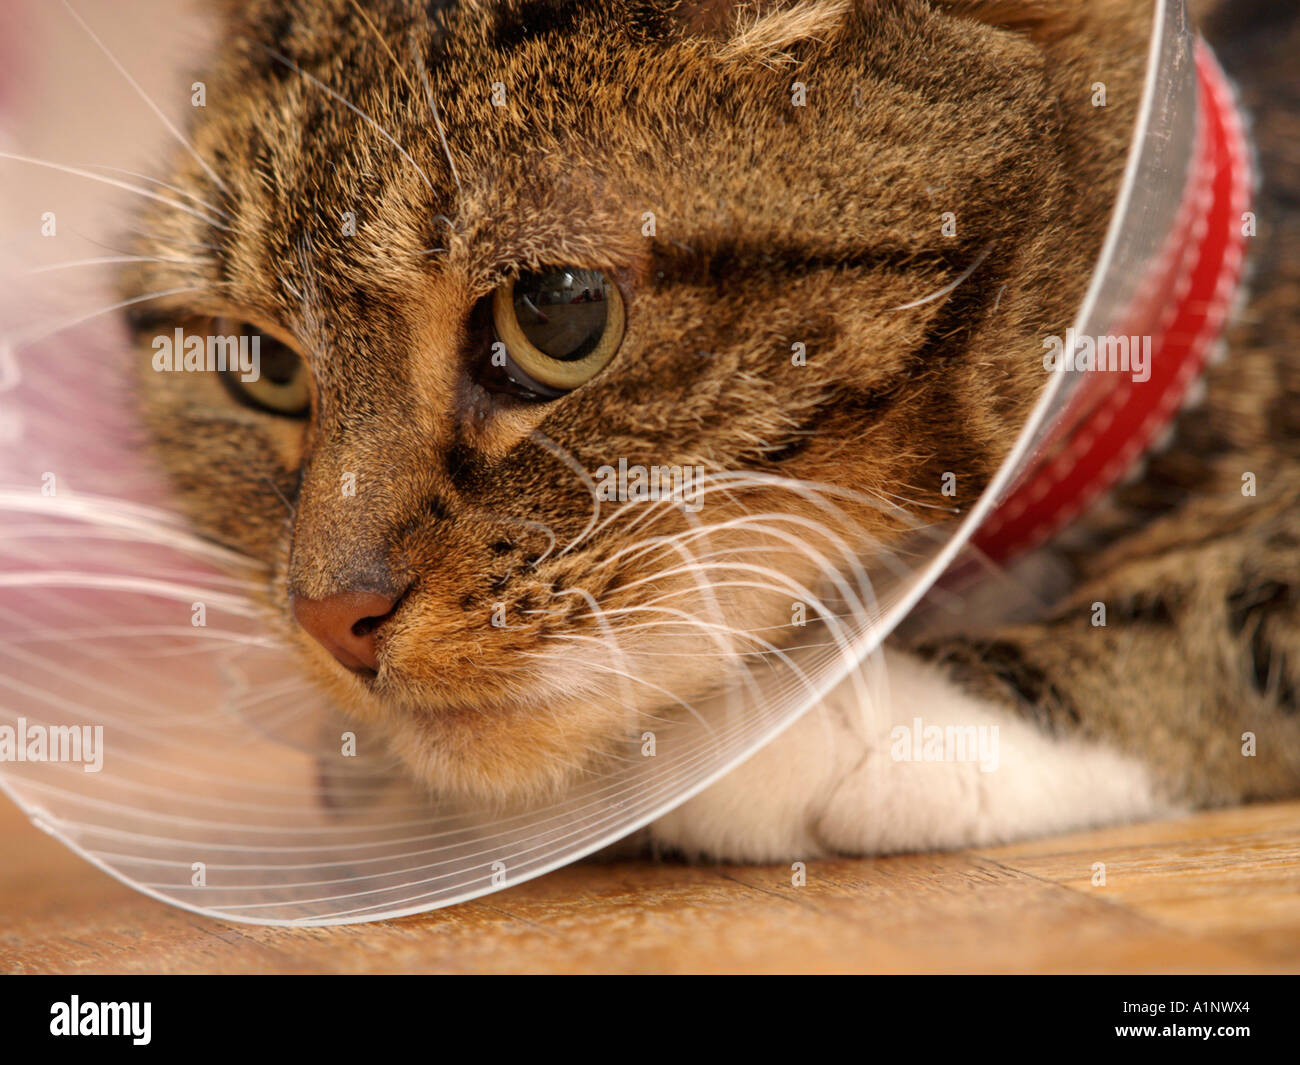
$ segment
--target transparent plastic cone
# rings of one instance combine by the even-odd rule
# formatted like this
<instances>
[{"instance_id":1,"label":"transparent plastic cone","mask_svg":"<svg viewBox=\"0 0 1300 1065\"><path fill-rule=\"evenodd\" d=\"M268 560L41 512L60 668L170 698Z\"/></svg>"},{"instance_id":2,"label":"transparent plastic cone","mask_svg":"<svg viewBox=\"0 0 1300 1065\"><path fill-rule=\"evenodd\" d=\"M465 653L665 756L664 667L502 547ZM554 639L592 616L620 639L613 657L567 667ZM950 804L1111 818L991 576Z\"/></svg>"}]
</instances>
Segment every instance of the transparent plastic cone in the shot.
<instances>
[{"instance_id":1,"label":"transparent plastic cone","mask_svg":"<svg viewBox=\"0 0 1300 1065\"><path fill-rule=\"evenodd\" d=\"M694 795L780 733L837 683L877 684L872 653L908 613L952 610L951 599L924 598L945 570L981 568L966 543L1048 437L1079 375L1055 374L1007 462L976 508L939 527L919 531L905 567L867 561L846 570L840 593L858 622L831 639L775 657L718 698L655 730L656 756L623 758L544 808L508 815L440 807L406 784L397 764L373 752L322 774L319 743L350 728L308 683L245 593L233 557L190 532L141 461L118 352L125 342L114 314L75 319L113 299L58 287L59 272L33 275L26 245L3 251L4 293L0 303L0 603L0 725L98 725L103 727L102 765L93 773L81 762L0 763L0 784L37 824L94 864L143 892L188 909L229 920L281 924L329 924L390 918L455 903L544 873L613 843ZM1197 128L1194 44L1182 2L1158 3L1143 106L1108 237L1074 328L1099 337L1133 315L1132 302L1172 226L1186 185ZM46 175L62 228L100 234L112 205L87 198L81 211L67 207L77 176L55 171ZM67 160L90 152L58 151L58 128L33 138L31 122L9 115L0 151ZM72 105L78 148L92 140L94 90ZM40 217L40 187L21 195L24 225ZM203 603L206 625L191 624L196 603ZM1 162L6 188L17 163ZM91 42L85 61L104 61Z\"/></svg>"}]
</instances>

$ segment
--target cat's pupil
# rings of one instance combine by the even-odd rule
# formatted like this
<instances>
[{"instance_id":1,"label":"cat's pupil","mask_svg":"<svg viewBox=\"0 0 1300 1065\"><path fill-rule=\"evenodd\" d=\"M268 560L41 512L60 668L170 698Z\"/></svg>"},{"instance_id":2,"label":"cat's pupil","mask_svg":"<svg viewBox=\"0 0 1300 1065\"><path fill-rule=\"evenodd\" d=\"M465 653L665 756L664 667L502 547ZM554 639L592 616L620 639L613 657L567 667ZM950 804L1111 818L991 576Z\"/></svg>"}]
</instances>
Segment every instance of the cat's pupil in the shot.
<instances>
[{"instance_id":1,"label":"cat's pupil","mask_svg":"<svg viewBox=\"0 0 1300 1065\"><path fill-rule=\"evenodd\" d=\"M584 358L596 348L605 331L607 320L607 280L599 271L581 269L559 268L523 275L516 281L513 293L513 304L518 323L527 340L542 353L555 360L569 362Z\"/></svg>"},{"instance_id":2,"label":"cat's pupil","mask_svg":"<svg viewBox=\"0 0 1300 1065\"><path fill-rule=\"evenodd\" d=\"M300 360L298 355L285 345L262 334L260 339L261 365L262 376L272 384L281 387L289 385L295 380L300 368Z\"/></svg>"}]
</instances>

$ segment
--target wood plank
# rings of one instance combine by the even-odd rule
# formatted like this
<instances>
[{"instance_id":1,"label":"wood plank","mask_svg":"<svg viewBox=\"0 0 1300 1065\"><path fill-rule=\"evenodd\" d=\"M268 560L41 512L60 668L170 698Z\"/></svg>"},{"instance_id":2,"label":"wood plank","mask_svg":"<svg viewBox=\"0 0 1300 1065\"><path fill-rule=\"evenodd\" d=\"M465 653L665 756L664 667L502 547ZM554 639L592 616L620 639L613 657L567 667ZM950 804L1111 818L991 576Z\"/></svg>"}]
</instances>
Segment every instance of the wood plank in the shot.
<instances>
[{"instance_id":1,"label":"wood plank","mask_svg":"<svg viewBox=\"0 0 1300 1065\"><path fill-rule=\"evenodd\" d=\"M88 865L30 824L6 802L0 818L0 970L7 972L121 973L608 972L1190 972L1297 971L1300 967L1300 803L1251 807L966 853L809 862L804 886L793 886L788 866L711 866L633 861L589 861L467 904L397 921L335 928L287 929L232 925L205 919L149 900ZM1106 862L1106 886L1092 885L1092 862Z\"/></svg>"}]
</instances>

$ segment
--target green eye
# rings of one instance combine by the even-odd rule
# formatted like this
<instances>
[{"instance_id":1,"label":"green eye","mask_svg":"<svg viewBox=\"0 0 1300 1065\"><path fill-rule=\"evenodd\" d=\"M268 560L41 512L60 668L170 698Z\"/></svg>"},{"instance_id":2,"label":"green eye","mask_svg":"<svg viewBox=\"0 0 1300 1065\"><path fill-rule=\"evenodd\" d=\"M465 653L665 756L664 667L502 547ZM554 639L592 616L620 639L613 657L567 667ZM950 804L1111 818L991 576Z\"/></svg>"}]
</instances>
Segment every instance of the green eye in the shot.
<instances>
[{"instance_id":1,"label":"green eye","mask_svg":"<svg viewBox=\"0 0 1300 1065\"><path fill-rule=\"evenodd\" d=\"M504 344L513 376L522 376L521 385L538 384L553 393L571 392L593 378L611 361L623 339L626 315L619 289L598 271L573 268L555 268L523 275L499 289L493 297L493 321L497 338Z\"/></svg>"},{"instance_id":2,"label":"green eye","mask_svg":"<svg viewBox=\"0 0 1300 1065\"><path fill-rule=\"evenodd\" d=\"M212 326L229 349L237 343L240 356L238 364L221 372L222 381L233 398L248 407L284 417L305 418L310 410L309 370L304 360L289 346L259 331L253 325L221 319Z\"/></svg>"}]
</instances>

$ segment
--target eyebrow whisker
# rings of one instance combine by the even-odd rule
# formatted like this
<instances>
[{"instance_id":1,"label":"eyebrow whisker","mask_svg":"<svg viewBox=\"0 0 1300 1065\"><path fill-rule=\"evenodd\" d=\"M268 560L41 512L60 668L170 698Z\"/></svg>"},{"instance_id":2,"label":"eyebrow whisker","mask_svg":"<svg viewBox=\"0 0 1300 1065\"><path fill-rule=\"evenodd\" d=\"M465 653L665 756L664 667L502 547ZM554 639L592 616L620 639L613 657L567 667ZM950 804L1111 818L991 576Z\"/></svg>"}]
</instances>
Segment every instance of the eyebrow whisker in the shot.
<instances>
[{"instance_id":1,"label":"eyebrow whisker","mask_svg":"<svg viewBox=\"0 0 1300 1065\"><path fill-rule=\"evenodd\" d=\"M217 173L199 153L190 140L183 135L154 102L75 9L71 5L68 0L61 0L65 8L136 92L149 106L172 135L182 144L208 175L227 195L231 195L231 190Z\"/></svg>"},{"instance_id":2,"label":"eyebrow whisker","mask_svg":"<svg viewBox=\"0 0 1300 1065\"><path fill-rule=\"evenodd\" d=\"M405 160L415 169L431 193L436 194L436 189L423 169L386 128L343 96L305 70L297 63L268 46L262 46L264 51L273 58L296 72L332 98L346 107L370 126L402 155Z\"/></svg>"},{"instance_id":3,"label":"eyebrow whisker","mask_svg":"<svg viewBox=\"0 0 1300 1065\"><path fill-rule=\"evenodd\" d=\"M39 342L100 316L138 304L177 295L202 291L204 286L191 285L151 293L119 301L101 309L75 317L52 328L39 330L26 335L18 334L14 336L0 337L0 350L7 345L12 350L17 350Z\"/></svg>"},{"instance_id":4,"label":"eyebrow whisker","mask_svg":"<svg viewBox=\"0 0 1300 1065\"><path fill-rule=\"evenodd\" d=\"M418 95L406 72L402 67L388 42L383 36L373 22L360 6L356 0L349 0L350 5L355 13L364 21L374 37L380 44L388 55L393 65L407 85L413 96Z\"/></svg>"},{"instance_id":5,"label":"eyebrow whisker","mask_svg":"<svg viewBox=\"0 0 1300 1065\"><path fill-rule=\"evenodd\" d=\"M183 265L210 265L208 260L186 259L133 255L118 255L83 259L58 263L37 268L26 272L30 275L38 275L63 270L89 266L134 263L163 263Z\"/></svg>"},{"instance_id":6,"label":"eyebrow whisker","mask_svg":"<svg viewBox=\"0 0 1300 1065\"><path fill-rule=\"evenodd\" d=\"M193 192L176 185L171 184L150 175L132 170L100 164L85 164L93 169L109 171L122 174L136 178L177 193L231 222L235 220L229 212L209 202Z\"/></svg>"},{"instance_id":7,"label":"eyebrow whisker","mask_svg":"<svg viewBox=\"0 0 1300 1065\"><path fill-rule=\"evenodd\" d=\"M0 150L0 158L42 167L81 177L132 192L146 198L154 200L191 215L210 225L222 230L229 231L230 227L205 213L170 198L125 182L94 173L89 170Z\"/></svg>"},{"instance_id":8,"label":"eyebrow whisker","mask_svg":"<svg viewBox=\"0 0 1300 1065\"><path fill-rule=\"evenodd\" d=\"M430 84L425 63L421 61L415 46L414 33L412 30L411 43L413 58L417 66L444 153L446 157L459 194L463 195L463 189L454 160L450 151L446 134ZM447 220L452 229L456 228Z\"/></svg>"}]
</instances>

